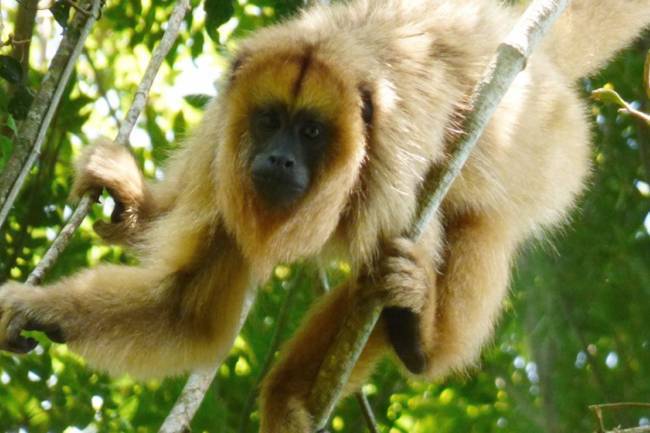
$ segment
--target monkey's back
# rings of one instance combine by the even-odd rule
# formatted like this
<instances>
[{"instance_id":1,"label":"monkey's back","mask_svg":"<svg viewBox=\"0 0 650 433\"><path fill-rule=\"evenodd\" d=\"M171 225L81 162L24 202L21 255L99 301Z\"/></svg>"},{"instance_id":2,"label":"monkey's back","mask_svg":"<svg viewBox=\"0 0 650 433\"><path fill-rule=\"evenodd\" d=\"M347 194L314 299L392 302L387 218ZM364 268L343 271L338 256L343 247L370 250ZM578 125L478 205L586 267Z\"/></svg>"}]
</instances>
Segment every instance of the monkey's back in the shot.
<instances>
[{"instance_id":1,"label":"monkey's back","mask_svg":"<svg viewBox=\"0 0 650 433\"><path fill-rule=\"evenodd\" d=\"M516 20L515 11L490 2L474 0L440 1L359 0L330 7L314 7L293 20L261 31L243 44L243 49L260 50L282 47L310 49L325 62L342 67L361 87L369 86L373 96L374 113L367 148L368 157L356 193L352 194L342 232L352 249L352 257L366 257L379 235L390 236L403 231L410 226L416 206L417 189L432 163L442 162L448 153L448 145L457 134L469 94L487 63ZM571 86L541 49L533 57L504 99L459 178L454 184L445 202L446 212L486 211L506 216L515 216L523 233L561 219L581 188L588 172L589 136L583 107Z\"/></svg>"}]
</instances>

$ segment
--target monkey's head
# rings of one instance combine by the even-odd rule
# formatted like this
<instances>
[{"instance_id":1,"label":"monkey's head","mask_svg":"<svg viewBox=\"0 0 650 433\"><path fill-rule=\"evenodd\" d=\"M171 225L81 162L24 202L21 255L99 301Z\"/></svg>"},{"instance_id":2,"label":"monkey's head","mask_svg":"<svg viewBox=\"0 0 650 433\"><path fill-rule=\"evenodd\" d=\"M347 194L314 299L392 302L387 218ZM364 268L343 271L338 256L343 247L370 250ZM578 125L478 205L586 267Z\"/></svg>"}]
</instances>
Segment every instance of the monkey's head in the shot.
<instances>
[{"instance_id":1,"label":"monkey's head","mask_svg":"<svg viewBox=\"0 0 650 433\"><path fill-rule=\"evenodd\" d=\"M245 50L234 64L231 79L220 101L225 130L216 161L217 183L226 226L235 236L245 255L251 257L268 256L271 261L291 260L317 252L335 230L350 194L355 186L366 152L366 139L371 115L370 96L350 72L329 61L325 51L306 44L286 47L281 45L275 49Z\"/></svg>"}]
</instances>

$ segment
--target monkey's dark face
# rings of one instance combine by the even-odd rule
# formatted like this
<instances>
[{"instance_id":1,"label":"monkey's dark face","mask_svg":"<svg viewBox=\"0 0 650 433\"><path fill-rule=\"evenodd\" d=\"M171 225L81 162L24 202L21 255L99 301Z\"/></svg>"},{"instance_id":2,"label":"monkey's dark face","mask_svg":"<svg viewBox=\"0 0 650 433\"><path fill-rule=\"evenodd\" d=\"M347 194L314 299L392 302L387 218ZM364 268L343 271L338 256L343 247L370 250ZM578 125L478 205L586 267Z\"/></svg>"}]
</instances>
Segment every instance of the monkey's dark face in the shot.
<instances>
[{"instance_id":1,"label":"monkey's dark face","mask_svg":"<svg viewBox=\"0 0 650 433\"><path fill-rule=\"evenodd\" d=\"M250 134L253 146L250 164L250 173L255 189L269 208L286 208L300 200L309 190L315 173L326 154L332 138L332 127L315 112L303 109L291 114L286 106L280 103L274 103L254 109L250 117Z\"/></svg>"},{"instance_id":2,"label":"monkey's dark face","mask_svg":"<svg viewBox=\"0 0 650 433\"><path fill-rule=\"evenodd\" d=\"M338 225L354 189L358 184L366 154L365 99L359 91L359 79L348 75L348 70L326 62L314 47L292 47L275 52L271 50L250 51L234 67L234 71L219 108L224 124L215 162L217 194L225 225L235 236L246 257L263 255L267 262L291 261L310 255L322 248Z\"/></svg>"}]
</instances>

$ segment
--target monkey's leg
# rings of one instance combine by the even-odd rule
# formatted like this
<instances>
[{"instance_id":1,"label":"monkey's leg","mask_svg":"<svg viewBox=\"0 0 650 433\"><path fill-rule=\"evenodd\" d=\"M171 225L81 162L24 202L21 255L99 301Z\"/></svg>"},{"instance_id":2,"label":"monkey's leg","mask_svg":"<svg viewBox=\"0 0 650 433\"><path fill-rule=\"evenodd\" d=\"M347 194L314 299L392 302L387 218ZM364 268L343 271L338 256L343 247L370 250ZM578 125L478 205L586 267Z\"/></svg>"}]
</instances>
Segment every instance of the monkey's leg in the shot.
<instances>
[{"instance_id":1,"label":"monkey's leg","mask_svg":"<svg viewBox=\"0 0 650 433\"><path fill-rule=\"evenodd\" d=\"M27 352L35 346L35 342L20 335L23 330L41 330L56 341L65 342L88 359L91 365L116 373L125 371L138 376L158 376L181 373L191 368L208 364L229 348L236 333L246 290L234 279L222 276L230 283L215 287L218 269L199 271L194 275L187 275L170 269L105 265L81 272L47 287L34 287L11 282L0 288L0 348L17 352Z\"/></svg>"},{"instance_id":2,"label":"monkey's leg","mask_svg":"<svg viewBox=\"0 0 650 433\"><path fill-rule=\"evenodd\" d=\"M324 356L337 335L342 320L350 311L354 304L350 286L344 285L336 289L315 306L293 339L287 343L281 352L281 357L277 364L265 378L261 393L261 433L312 433L314 428L306 403ZM370 372L376 360L388 348L381 328L377 326L352 373L346 391L350 392L362 385L365 378Z\"/></svg>"},{"instance_id":3,"label":"monkey's leg","mask_svg":"<svg viewBox=\"0 0 650 433\"><path fill-rule=\"evenodd\" d=\"M447 226L447 241L444 265L438 278L437 299L426 306L422 315L423 341L428 360L427 375L440 376L454 369L459 369L475 360L482 346L491 335L494 323L498 316L503 299L507 291L511 261L517 242L517 223L502 216L479 214L458 217Z\"/></svg>"}]
</instances>

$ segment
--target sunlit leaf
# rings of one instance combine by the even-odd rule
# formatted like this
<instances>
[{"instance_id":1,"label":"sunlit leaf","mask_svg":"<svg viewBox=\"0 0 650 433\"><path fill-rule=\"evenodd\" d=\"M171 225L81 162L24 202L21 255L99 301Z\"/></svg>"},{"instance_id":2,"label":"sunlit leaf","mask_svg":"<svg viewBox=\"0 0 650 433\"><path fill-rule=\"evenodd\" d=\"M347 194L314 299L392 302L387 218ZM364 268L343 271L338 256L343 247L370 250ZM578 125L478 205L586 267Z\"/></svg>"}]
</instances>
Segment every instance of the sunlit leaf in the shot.
<instances>
[{"instance_id":1,"label":"sunlit leaf","mask_svg":"<svg viewBox=\"0 0 650 433\"><path fill-rule=\"evenodd\" d=\"M205 29L208 34L215 42L219 42L218 28L232 17L234 10L233 0L205 0L204 5L206 16Z\"/></svg>"}]
</instances>

